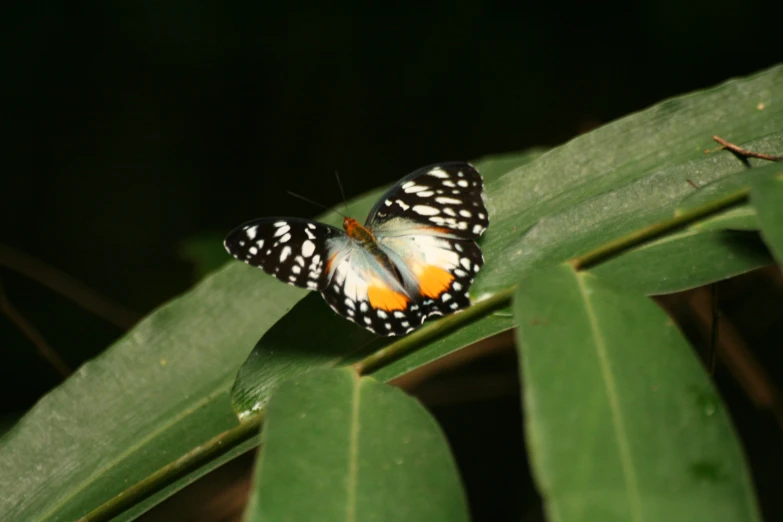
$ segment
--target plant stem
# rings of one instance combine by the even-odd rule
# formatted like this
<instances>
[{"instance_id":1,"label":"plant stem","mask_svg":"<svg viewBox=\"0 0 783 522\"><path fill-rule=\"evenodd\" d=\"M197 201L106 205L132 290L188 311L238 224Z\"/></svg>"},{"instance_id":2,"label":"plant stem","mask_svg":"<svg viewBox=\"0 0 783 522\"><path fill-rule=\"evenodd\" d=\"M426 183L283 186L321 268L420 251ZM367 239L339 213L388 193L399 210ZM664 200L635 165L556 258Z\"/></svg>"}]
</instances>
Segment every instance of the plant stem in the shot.
<instances>
[{"instance_id":1,"label":"plant stem","mask_svg":"<svg viewBox=\"0 0 783 522\"><path fill-rule=\"evenodd\" d=\"M71 375L72 371L55 349L51 347L34 325L29 321L13 306L6 293L1 281L0 282L0 313L4 314L8 317L36 348L41 357L45 359L60 375L64 379Z\"/></svg>"},{"instance_id":2,"label":"plant stem","mask_svg":"<svg viewBox=\"0 0 783 522\"><path fill-rule=\"evenodd\" d=\"M681 229L703 218L747 201L749 196L749 189L744 189L694 209L682 213L670 219L649 226L607 243L587 253L568 261L576 270L585 270L638 246L656 239L667 233Z\"/></svg>"}]
</instances>

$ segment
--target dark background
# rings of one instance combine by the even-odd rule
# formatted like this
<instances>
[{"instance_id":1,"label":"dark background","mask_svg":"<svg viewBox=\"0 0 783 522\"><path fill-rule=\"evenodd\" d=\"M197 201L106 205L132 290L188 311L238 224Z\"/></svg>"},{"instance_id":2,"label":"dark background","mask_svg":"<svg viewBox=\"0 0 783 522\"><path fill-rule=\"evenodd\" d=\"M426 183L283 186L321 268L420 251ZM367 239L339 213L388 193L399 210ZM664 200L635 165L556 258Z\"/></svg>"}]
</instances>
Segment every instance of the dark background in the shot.
<instances>
[{"instance_id":1,"label":"dark background","mask_svg":"<svg viewBox=\"0 0 783 522\"><path fill-rule=\"evenodd\" d=\"M98 353L124 332L8 266L30 255L75 278L138 316L190 287L205 267L192 263L197 252L217 252L223 234L246 219L268 215L312 216L321 210L285 194L290 189L332 206L341 200L333 173L338 170L348 198L393 180L424 164L559 144L584 131L669 97L763 69L783 60L780 11L775 2L671 1L568 6L556 1L507 6L473 3L431 4L406 13L388 7L341 4L325 9L296 8L261 2L175 1L100 2L96 1L26 2L3 8L0 23L1 104L0 235L6 267L0 265L0 280L11 303L72 368ZM14 419L61 379L12 321L0 315L0 418Z\"/></svg>"}]
</instances>

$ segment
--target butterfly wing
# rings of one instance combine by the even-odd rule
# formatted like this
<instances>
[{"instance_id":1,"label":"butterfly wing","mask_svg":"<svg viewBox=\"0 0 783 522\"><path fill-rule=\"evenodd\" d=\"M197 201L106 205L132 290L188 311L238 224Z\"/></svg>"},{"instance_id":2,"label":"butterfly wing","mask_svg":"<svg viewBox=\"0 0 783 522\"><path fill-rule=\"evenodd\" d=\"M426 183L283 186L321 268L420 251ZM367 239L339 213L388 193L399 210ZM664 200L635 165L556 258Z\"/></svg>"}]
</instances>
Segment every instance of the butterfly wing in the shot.
<instances>
[{"instance_id":1,"label":"butterfly wing","mask_svg":"<svg viewBox=\"0 0 783 522\"><path fill-rule=\"evenodd\" d=\"M333 271L329 285L322 292L323 298L336 313L379 335L403 335L421 324L423 320L418 318L417 295L408 293L395 276L376 257L359 244L349 240L349 244L332 256L330 266Z\"/></svg>"},{"instance_id":2,"label":"butterfly wing","mask_svg":"<svg viewBox=\"0 0 783 522\"><path fill-rule=\"evenodd\" d=\"M483 190L483 180L480 174L472 165L462 162L451 162L424 167L412 173L401 180L385 193L369 213L365 226L373 230L377 237L381 231L387 236L406 234L413 224L438 229L440 235L466 239L477 239L489 225L488 214L482 198Z\"/></svg>"},{"instance_id":3,"label":"butterfly wing","mask_svg":"<svg viewBox=\"0 0 783 522\"><path fill-rule=\"evenodd\" d=\"M238 260L263 269L267 273L289 284L312 290L322 290L328 286L331 273L328 261L334 253L344 248L348 238L342 230L306 219L276 217L259 219L241 225L228 234L224 242L225 249Z\"/></svg>"},{"instance_id":4,"label":"butterfly wing","mask_svg":"<svg viewBox=\"0 0 783 522\"><path fill-rule=\"evenodd\" d=\"M483 201L483 181L477 170L468 163L445 163L422 168L402 179L383 196L371 211L366 226L371 229L381 250L394 266L403 291L410 299L405 308L392 316L399 322L392 322L392 331L403 330L405 324L417 326L430 316L454 313L470 305L469 288L484 262L481 250L475 241L489 226L488 213Z\"/></svg>"}]
</instances>

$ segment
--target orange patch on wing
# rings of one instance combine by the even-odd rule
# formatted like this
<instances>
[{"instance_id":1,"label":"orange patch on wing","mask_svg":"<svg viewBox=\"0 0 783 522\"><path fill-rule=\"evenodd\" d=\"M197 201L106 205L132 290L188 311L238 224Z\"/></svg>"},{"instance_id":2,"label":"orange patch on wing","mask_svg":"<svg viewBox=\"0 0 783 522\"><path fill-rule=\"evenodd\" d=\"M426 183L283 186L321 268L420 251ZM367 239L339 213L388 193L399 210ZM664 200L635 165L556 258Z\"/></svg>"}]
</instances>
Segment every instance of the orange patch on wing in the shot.
<instances>
[{"instance_id":1,"label":"orange patch on wing","mask_svg":"<svg viewBox=\"0 0 783 522\"><path fill-rule=\"evenodd\" d=\"M445 270L435 265L424 266L418 276L418 281L421 294L427 297L436 298L449 288L454 278L452 274Z\"/></svg>"},{"instance_id":2,"label":"orange patch on wing","mask_svg":"<svg viewBox=\"0 0 783 522\"><path fill-rule=\"evenodd\" d=\"M334 253L327 261L325 266L324 273L330 273L330 272L332 268L331 266L333 262L337 256L337 253Z\"/></svg>"},{"instance_id":3,"label":"orange patch on wing","mask_svg":"<svg viewBox=\"0 0 783 522\"><path fill-rule=\"evenodd\" d=\"M404 310L407 306L409 299L406 295L395 291L382 284L368 284L367 294L370 304L373 308L387 311Z\"/></svg>"}]
</instances>

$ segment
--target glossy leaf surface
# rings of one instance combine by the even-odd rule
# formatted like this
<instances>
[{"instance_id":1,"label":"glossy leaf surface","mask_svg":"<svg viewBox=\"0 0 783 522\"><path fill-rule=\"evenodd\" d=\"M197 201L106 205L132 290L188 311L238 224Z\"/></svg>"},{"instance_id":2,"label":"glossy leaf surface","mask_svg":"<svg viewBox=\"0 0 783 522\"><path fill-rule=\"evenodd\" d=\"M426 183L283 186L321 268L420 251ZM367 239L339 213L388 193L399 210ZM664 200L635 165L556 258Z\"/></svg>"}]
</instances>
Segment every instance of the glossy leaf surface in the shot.
<instances>
[{"instance_id":1,"label":"glossy leaf surface","mask_svg":"<svg viewBox=\"0 0 783 522\"><path fill-rule=\"evenodd\" d=\"M256 466L254 485L245 520L270 522L296 520L316 520L325 522L373 520L409 522L468 521L467 505L456 467L444 436L436 422L418 402L401 391L370 378L359 378L350 368L314 371L285 382L274 392L270 400L262 435L262 448Z\"/></svg>"},{"instance_id":2,"label":"glossy leaf surface","mask_svg":"<svg viewBox=\"0 0 783 522\"><path fill-rule=\"evenodd\" d=\"M652 301L635 292L617 291L592 275L575 271L567 264L536 272L520 282L513 307L519 323L517 335L528 447L535 477L551 522L634 520L757 522L760 518L740 444L716 390L677 327Z\"/></svg>"}]
</instances>

